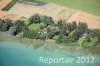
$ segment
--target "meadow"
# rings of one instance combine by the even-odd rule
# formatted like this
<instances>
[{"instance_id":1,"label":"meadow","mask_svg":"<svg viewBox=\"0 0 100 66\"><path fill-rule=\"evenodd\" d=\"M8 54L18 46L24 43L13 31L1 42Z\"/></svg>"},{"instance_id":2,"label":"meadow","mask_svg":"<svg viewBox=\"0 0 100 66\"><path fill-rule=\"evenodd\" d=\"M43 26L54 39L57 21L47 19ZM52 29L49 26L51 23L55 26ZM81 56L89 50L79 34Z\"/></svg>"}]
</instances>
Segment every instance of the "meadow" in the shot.
<instances>
[{"instance_id":1,"label":"meadow","mask_svg":"<svg viewBox=\"0 0 100 66\"><path fill-rule=\"evenodd\" d=\"M87 12L88 13L94 14L95 15L100 16L100 0L39 0L37 1L41 1L49 3L53 3L61 5L72 8L76 9Z\"/></svg>"}]
</instances>

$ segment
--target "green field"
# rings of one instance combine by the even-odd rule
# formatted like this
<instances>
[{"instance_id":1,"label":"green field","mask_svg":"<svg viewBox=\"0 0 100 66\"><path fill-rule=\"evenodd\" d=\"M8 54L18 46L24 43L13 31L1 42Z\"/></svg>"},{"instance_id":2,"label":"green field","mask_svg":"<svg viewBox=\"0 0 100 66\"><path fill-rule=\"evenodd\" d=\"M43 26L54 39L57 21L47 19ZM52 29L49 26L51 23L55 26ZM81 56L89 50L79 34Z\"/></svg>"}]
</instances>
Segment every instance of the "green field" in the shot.
<instances>
[{"instance_id":1,"label":"green field","mask_svg":"<svg viewBox=\"0 0 100 66\"><path fill-rule=\"evenodd\" d=\"M83 11L96 15L100 16L100 0L39 0L37 1L41 1L49 3L54 3L65 6L72 8L81 10L82 11Z\"/></svg>"},{"instance_id":2,"label":"green field","mask_svg":"<svg viewBox=\"0 0 100 66\"><path fill-rule=\"evenodd\" d=\"M28 18L22 17L21 16L20 20L24 21L24 22L27 26L29 23L29 22Z\"/></svg>"},{"instance_id":3,"label":"green field","mask_svg":"<svg viewBox=\"0 0 100 66\"><path fill-rule=\"evenodd\" d=\"M30 31L31 30L35 30L39 29L40 25L41 24L32 24L28 27Z\"/></svg>"}]
</instances>

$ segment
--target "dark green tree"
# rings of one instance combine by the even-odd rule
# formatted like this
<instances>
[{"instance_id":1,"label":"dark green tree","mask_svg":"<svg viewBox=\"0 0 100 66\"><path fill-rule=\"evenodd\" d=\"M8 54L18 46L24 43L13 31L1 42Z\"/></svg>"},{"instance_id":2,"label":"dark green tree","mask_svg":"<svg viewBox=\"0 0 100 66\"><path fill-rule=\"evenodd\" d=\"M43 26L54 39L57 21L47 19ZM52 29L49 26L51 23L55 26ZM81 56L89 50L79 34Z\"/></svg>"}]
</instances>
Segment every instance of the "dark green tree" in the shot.
<instances>
[{"instance_id":1,"label":"dark green tree","mask_svg":"<svg viewBox=\"0 0 100 66\"><path fill-rule=\"evenodd\" d=\"M4 23L5 23L3 19L2 21L0 18L0 31L1 31Z\"/></svg>"},{"instance_id":2,"label":"dark green tree","mask_svg":"<svg viewBox=\"0 0 100 66\"><path fill-rule=\"evenodd\" d=\"M41 22L40 17L40 15L38 14L36 14L32 16L29 18L30 23L40 23Z\"/></svg>"},{"instance_id":3,"label":"dark green tree","mask_svg":"<svg viewBox=\"0 0 100 66\"><path fill-rule=\"evenodd\" d=\"M17 29L14 25L13 27L11 27L10 26L9 33L14 36L17 34Z\"/></svg>"},{"instance_id":4,"label":"dark green tree","mask_svg":"<svg viewBox=\"0 0 100 66\"><path fill-rule=\"evenodd\" d=\"M19 20L17 20L14 25L17 29L17 33L21 32L24 25L25 26L26 26L24 22L25 21Z\"/></svg>"}]
</instances>

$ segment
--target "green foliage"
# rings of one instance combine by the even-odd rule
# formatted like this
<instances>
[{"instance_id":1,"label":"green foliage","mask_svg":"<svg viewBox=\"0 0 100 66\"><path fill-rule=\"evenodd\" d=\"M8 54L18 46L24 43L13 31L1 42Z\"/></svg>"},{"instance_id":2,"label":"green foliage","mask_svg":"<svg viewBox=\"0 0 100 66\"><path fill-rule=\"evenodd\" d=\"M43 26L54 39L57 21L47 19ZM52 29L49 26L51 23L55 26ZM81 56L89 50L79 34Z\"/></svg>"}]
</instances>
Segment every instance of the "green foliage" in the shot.
<instances>
[{"instance_id":1,"label":"green foliage","mask_svg":"<svg viewBox=\"0 0 100 66\"><path fill-rule=\"evenodd\" d=\"M46 34L40 34L39 37L40 39L45 40L46 38Z\"/></svg>"},{"instance_id":2,"label":"green foliage","mask_svg":"<svg viewBox=\"0 0 100 66\"><path fill-rule=\"evenodd\" d=\"M22 30L24 25L25 26L26 26L24 22L25 21L19 20L17 20L14 25L17 29L17 33L20 33Z\"/></svg>"},{"instance_id":3,"label":"green foliage","mask_svg":"<svg viewBox=\"0 0 100 66\"><path fill-rule=\"evenodd\" d=\"M60 36L56 35L53 37L53 40L57 40L59 37Z\"/></svg>"},{"instance_id":4,"label":"green foliage","mask_svg":"<svg viewBox=\"0 0 100 66\"><path fill-rule=\"evenodd\" d=\"M30 23L40 23L41 19L40 21L40 15L38 14L36 14L32 16L29 18Z\"/></svg>"},{"instance_id":5,"label":"green foliage","mask_svg":"<svg viewBox=\"0 0 100 66\"><path fill-rule=\"evenodd\" d=\"M47 32L47 35L49 39L52 39L54 37L54 33L51 31Z\"/></svg>"},{"instance_id":6,"label":"green foliage","mask_svg":"<svg viewBox=\"0 0 100 66\"><path fill-rule=\"evenodd\" d=\"M29 19L25 17L21 17L20 20L24 21L24 22L27 26L29 23Z\"/></svg>"},{"instance_id":7,"label":"green foliage","mask_svg":"<svg viewBox=\"0 0 100 66\"><path fill-rule=\"evenodd\" d=\"M56 41L57 44L62 44L62 41L63 35L59 35L59 37Z\"/></svg>"},{"instance_id":8,"label":"green foliage","mask_svg":"<svg viewBox=\"0 0 100 66\"><path fill-rule=\"evenodd\" d=\"M13 27L11 27L10 26L9 33L14 36L17 34L17 29L14 25Z\"/></svg>"},{"instance_id":9,"label":"green foliage","mask_svg":"<svg viewBox=\"0 0 100 66\"><path fill-rule=\"evenodd\" d=\"M1 24L0 22L0 30L3 31L8 31L11 26L13 25L11 20L10 19L6 19L4 20L0 20Z\"/></svg>"},{"instance_id":10,"label":"green foliage","mask_svg":"<svg viewBox=\"0 0 100 66\"><path fill-rule=\"evenodd\" d=\"M87 32L88 28L87 24L85 23L83 23L79 22L77 29L78 30L82 31L80 32L83 33Z\"/></svg>"},{"instance_id":11,"label":"green foliage","mask_svg":"<svg viewBox=\"0 0 100 66\"><path fill-rule=\"evenodd\" d=\"M0 29L1 31L4 23L4 20L1 20L0 18Z\"/></svg>"},{"instance_id":12,"label":"green foliage","mask_svg":"<svg viewBox=\"0 0 100 66\"><path fill-rule=\"evenodd\" d=\"M85 41L85 39L86 38L82 37L80 39L79 37L78 44L78 45L82 47L82 45Z\"/></svg>"},{"instance_id":13,"label":"green foliage","mask_svg":"<svg viewBox=\"0 0 100 66\"><path fill-rule=\"evenodd\" d=\"M73 41L76 41L77 40L82 36L81 31L77 30L75 30L71 37L72 37Z\"/></svg>"},{"instance_id":14,"label":"green foliage","mask_svg":"<svg viewBox=\"0 0 100 66\"><path fill-rule=\"evenodd\" d=\"M20 20L15 21L14 26L11 20L9 19L4 20L0 20L0 31L8 31L9 29L9 33L14 36L18 36L22 39L24 37L26 37L30 39L39 39L45 41L48 37L48 40L53 40L54 43L54 40L57 44L61 44L70 45L68 44L75 45L77 44L76 43L79 43L76 45L80 45L82 47L83 47L87 44L89 47L92 46L99 46L100 44L100 29L89 29L86 23L80 23L76 24L76 22L69 23L65 23L67 22L61 20L57 22L59 23L55 24L54 23L54 22L52 18L50 17L38 15L35 15L30 18L32 19L28 18L30 19L22 17ZM33 23L30 23L28 25L29 20L31 20L29 21ZM71 43L75 43L76 44L73 44Z\"/></svg>"},{"instance_id":15,"label":"green foliage","mask_svg":"<svg viewBox=\"0 0 100 66\"><path fill-rule=\"evenodd\" d=\"M32 24L28 26L29 30L38 30L39 29L41 25L39 24Z\"/></svg>"},{"instance_id":16,"label":"green foliage","mask_svg":"<svg viewBox=\"0 0 100 66\"><path fill-rule=\"evenodd\" d=\"M91 42L91 39L89 35L87 36L86 37L86 42Z\"/></svg>"}]
</instances>

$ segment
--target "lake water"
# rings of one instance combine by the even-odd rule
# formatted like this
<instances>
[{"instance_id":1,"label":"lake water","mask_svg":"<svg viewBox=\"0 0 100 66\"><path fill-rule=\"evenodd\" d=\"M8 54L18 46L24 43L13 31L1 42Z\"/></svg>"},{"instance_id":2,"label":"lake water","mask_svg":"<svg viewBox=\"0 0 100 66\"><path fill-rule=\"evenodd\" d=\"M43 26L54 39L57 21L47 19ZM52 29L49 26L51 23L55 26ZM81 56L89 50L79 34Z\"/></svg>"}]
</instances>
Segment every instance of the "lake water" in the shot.
<instances>
[{"instance_id":1,"label":"lake water","mask_svg":"<svg viewBox=\"0 0 100 66\"><path fill-rule=\"evenodd\" d=\"M92 54L93 53L88 53L80 50L76 51L72 50L74 51L66 50L67 51L59 49L54 49L50 48L42 47L35 49L31 46L27 47L26 46L26 45L19 42L2 41L1 41L0 44L0 66L100 66L100 55ZM70 57L75 59L74 62L70 63L54 63L48 64L50 63L44 63L40 62L40 57L47 58L54 58L52 59L57 58L62 58L60 57L68 58ZM89 60L92 62L92 59L94 63L87 63L86 64L87 60L85 63L77 63L78 59L77 57L81 57L83 56L91 58ZM92 58L90 57L94 57L94 61ZM83 62L85 60L81 61Z\"/></svg>"}]
</instances>

